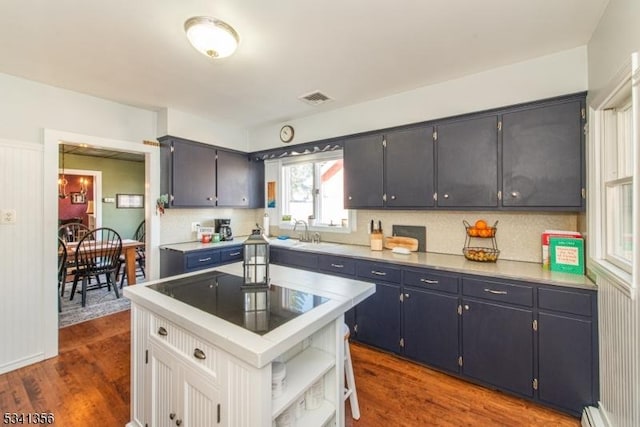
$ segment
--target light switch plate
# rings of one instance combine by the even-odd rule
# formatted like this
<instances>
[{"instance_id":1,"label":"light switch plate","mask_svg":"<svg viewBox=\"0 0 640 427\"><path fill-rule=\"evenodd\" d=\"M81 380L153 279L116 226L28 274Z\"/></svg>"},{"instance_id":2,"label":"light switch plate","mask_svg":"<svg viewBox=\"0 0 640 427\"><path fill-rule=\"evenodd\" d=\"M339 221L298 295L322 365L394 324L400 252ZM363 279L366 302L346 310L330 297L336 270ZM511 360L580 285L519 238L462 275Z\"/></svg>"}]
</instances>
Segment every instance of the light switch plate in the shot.
<instances>
[{"instance_id":1,"label":"light switch plate","mask_svg":"<svg viewBox=\"0 0 640 427\"><path fill-rule=\"evenodd\" d=\"M0 212L0 223L3 224L8 225L17 223L16 222L16 210L14 209L1 209Z\"/></svg>"}]
</instances>

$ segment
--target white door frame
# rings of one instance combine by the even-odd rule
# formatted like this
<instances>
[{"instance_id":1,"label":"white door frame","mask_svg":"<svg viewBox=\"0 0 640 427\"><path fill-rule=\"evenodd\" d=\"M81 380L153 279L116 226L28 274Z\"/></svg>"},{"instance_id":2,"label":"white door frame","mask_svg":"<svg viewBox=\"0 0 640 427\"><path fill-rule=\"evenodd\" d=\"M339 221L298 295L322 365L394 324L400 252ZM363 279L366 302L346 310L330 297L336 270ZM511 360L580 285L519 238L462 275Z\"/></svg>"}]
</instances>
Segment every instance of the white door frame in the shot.
<instances>
[{"instance_id":1,"label":"white door frame","mask_svg":"<svg viewBox=\"0 0 640 427\"><path fill-rule=\"evenodd\" d=\"M158 279L159 275L159 261L160 219L155 210L156 202L160 194L160 158L159 147L138 142L105 138L49 129L44 129L44 141L43 188L44 202L43 223L44 230L43 277L48 278L56 277L57 271L57 191L57 185L59 150L58 144L62 142L72 145L88 144L92 147L120 151L144 154L145 158L145 201L146 239L146 272L150 280ZM56 356L58 352L58 304L56 288L46 285L44 293L42 336L45 337L44 350L44 359Z\"/></svg>"}]
</instances>

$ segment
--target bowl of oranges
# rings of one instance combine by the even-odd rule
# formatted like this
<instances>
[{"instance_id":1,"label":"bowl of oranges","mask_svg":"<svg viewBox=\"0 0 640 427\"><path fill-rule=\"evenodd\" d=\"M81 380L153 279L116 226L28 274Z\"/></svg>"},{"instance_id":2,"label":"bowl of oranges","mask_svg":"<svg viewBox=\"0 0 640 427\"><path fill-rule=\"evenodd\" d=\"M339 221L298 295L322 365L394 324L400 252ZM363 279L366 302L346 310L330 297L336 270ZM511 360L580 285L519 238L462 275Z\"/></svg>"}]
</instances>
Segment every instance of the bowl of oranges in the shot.
<instances>
[{"instance_id":1,"label":"bowl of oranges","mask_svg":"<svg viewBox=\"0 0 640 427\"><path fill-rule=\"evenodd\" d=\"M487 221L482 219L478 219L473 225L464 220L463 219L463 223L466 229L467 236L471 237L488 238L494 238L497 230L497 220L492 226L488 225Z\"/></svg>"}]
</instances>

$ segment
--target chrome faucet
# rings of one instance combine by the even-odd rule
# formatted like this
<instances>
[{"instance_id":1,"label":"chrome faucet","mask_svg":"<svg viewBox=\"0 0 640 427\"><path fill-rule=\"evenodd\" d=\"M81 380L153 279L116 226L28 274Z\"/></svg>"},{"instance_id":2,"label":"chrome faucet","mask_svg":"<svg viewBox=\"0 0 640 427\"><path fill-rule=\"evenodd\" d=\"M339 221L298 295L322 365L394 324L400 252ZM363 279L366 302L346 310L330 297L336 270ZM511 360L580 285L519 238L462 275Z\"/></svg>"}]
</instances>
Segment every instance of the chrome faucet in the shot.
<instances>
[{"instance_id":1,"label":"chrome faucet","mask_svg":"<svg viewBox=\"0 0 640 427\"><path fill-rule=\"evenodd\" d=\"M296 220L294 226L293 231L297 231L297 226L300 224L304 225L304 233L300 233L299 238L300 241L305 242L309 242L310 240L308 226L307 222L303 220Z\"/></svg>"}]
</instances>

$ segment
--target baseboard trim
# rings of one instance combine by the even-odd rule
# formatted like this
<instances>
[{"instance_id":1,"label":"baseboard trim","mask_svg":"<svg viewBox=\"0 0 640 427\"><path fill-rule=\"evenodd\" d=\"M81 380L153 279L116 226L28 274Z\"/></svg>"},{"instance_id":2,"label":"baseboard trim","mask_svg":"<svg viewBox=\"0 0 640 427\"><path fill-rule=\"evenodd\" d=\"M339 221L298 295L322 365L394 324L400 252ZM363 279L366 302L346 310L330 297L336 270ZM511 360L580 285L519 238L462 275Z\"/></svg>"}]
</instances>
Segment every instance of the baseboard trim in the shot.
<instances>
[{"instance_id":1,"label":"baseboard trim","mask_svg":"<svg viewBox=\"0 0 640 427\"><path fill-rule=\"evenodd\" d=\"M610 425L607 421L606 415L602 412L600 407L589 406L584 408L582 415L581 422L581 427L609 427Z\"/></svg>"}]
</instances>

